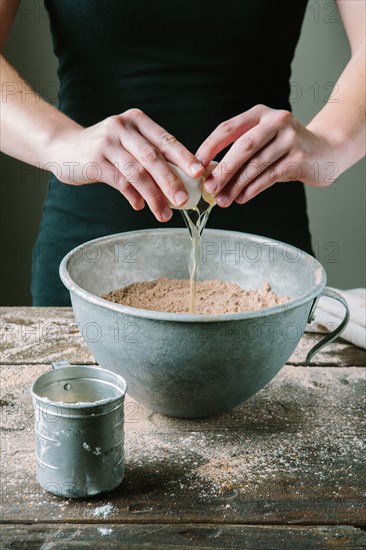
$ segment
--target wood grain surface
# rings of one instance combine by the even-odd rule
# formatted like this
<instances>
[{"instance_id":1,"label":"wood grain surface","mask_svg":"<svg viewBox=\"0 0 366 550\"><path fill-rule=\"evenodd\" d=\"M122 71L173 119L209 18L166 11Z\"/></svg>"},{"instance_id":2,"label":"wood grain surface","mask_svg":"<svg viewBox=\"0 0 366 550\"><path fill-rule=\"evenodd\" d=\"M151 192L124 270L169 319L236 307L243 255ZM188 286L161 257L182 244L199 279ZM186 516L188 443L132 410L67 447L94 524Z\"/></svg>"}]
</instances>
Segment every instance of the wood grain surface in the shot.
<instances>
[{"instance_id":1,"label":"wood grain surface","mask_svg":"<svg viewBox=\"0 0 366 550\"><path fill-rule=\"evenodd\" d=\"M126 465L125 477L120 486L111 493L91 499L73 500L56 497L42 490L35 479L33 408L29 392L32 381L51 368L51 362L62 358L77 364L94 363L79 333L70 308L0 308L0 315L0 490L0 548L86 548L90 545L96 548L350 548L366 548L366 353L340 339L314 357L315 362L309 367L300 366L307 352L323 335L319 333L306 333L293 356L272 382L245 403L229 412L208 419L190 420L168 418L148 410L128 396L125 403Z\"/></svg>"},{"instance_id":2,"label":"wood grain surface","mask_svg":"<svg viewBox=\"0 0 366 550\"><path fill-rule=\"evenodd\" d=\"M221 525L213 524L201 525L183 524L177 525L161 524L132 525L128 524L100 523L93 525L78 524L68 525L45 524L41 525L14 525L0 526L0 534L4 550L53 549L58 550L96 548L116 550L138 549L145 548L151 550L221 549L260 550L282 549L286 550L333 549L365 549L365 534L361 529L347 526L319 526L313 527L297 526L293 527L273 526L263 526Z\"/></svg>"}]
</instances>

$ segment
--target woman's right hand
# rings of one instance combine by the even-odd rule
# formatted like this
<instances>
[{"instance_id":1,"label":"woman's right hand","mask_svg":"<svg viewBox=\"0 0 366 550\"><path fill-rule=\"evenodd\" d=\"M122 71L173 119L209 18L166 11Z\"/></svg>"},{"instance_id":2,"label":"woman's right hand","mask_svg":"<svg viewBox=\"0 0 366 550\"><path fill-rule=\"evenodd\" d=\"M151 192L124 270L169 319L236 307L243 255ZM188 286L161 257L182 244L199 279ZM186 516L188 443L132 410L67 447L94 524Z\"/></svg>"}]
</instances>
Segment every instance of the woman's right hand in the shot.
<instances>
[{"instance_id":1,"label":"woman's right hand","mask_svg":"<svg viewBox=\"0 0 366 550\"><path fill-rule=\"evenodd\" d=\"M103 181L121 192L135 210L142 210L146 202L158 221L167 222L173 214L167 200L177 206L183 205L188 198L183 183L168 165L167 160L178 166L189 176L198 177L203 174L204 168L191 152L186 149L176 138L152 120L140 109L132 108L119 115L112 116L86 129L76 125L60 131L50 141L47 153L49 161L44 168L50 170L61 181L67 184L80 185Z\"/></svg>"}]
</instances>

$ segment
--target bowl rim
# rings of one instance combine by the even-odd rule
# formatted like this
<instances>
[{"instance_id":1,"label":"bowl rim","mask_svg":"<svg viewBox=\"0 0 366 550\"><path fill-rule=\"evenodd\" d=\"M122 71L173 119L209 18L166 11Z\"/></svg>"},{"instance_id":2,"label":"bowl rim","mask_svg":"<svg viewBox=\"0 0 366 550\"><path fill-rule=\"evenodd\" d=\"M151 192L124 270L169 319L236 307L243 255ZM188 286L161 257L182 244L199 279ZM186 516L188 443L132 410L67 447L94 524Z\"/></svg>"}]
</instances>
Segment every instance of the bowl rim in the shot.
<instances>
[{"instance_id":1,"label":"bowl rim","mask_svg":"<svg viewBox=\"0 0 366 550\"><path fill-rule=\"evenodd\" d=\"M68 270L68 264L73 255L88 246L103 242L113 241L126 235L130 238L134 235L140 235L146 232L159 234L176 232L180 236L189 236L186 228L170 227L168 228L156 228L136 230L117 233L90 240L75 247L66 254L59 265L59 275L63 283L70 293L71 299L73 293L84 300L100 307L130 316L158 321L187 322L211 322L240 320L264 317L300 306L318 297L326 286L327 279L325 270L318 260L303 250L285 242L255 234L237 231L206 228L204 232L205 236L219 234L222 238L226 235L231 237L237 235L261 244L271 242L293 251L300 251L307 261L314 263L315 283L304 295L292 299L285 303L257 310L233 313L215 314L199 314L163 312L133 307L115 303L95 295L79 286L72 278Z\"/></svg>"}]
</instances>

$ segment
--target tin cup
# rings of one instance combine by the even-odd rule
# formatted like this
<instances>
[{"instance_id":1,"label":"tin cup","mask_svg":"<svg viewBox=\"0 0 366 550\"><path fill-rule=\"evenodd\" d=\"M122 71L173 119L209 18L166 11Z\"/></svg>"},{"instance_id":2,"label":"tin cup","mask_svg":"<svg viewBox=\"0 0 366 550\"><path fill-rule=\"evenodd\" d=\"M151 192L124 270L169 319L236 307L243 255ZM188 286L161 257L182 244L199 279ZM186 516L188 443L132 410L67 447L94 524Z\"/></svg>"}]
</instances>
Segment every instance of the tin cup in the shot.
<instances>
[{"instance_id":1,"label":"tin cup","mask_svg":"<svg viewBox=\"0 0 366 550\"><path fill-rule=\"evenodd\" d=\"M120 484L124 475L124 401L127 385L122 377L110 371L95 366L73 366L64 361L53 364L54 369L42 375L32 383L31 393L35 410L36 462L37 480L44 489L51 493L69 498L83 498L110 491Z\"/></svg>"}]
</instances>

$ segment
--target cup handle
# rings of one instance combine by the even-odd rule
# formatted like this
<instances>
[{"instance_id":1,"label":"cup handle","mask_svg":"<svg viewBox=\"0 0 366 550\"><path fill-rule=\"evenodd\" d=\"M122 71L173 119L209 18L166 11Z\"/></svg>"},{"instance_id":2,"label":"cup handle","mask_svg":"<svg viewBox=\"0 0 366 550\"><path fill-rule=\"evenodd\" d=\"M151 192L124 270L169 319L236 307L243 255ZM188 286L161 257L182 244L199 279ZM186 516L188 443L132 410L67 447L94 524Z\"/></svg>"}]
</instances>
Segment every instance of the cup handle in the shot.
<instances>
[{"instance_id":1,"label":"cup handle","mask_svg":"<svg viewBox=\"0 0 366 550\"><path fill-rule=\"evenodd\" d=\"M68 360L58 360L60 361L56 361L52 362L52 369L57 369L66 367L70 367L71 366Z\"/></svg>"},{"instance_id":2,"label":"cup handle","mask_svg":"<svg viewBox=\"0 0 366 550\"><path fill-rule=\"evenodd\" d=\"M321 296L325 296L336 300L342 303L345 308L345 314L344 318L337 328L333 331L328 334L309 351L306 357L305 366L309 364L314 355L320 351L325 345L329 343L335 339L339 336L346 326L349 320L350 316L349 308L346 300L337 292L327 287L325 287L321 294L314 300L314 303L308 317L308 324L314 319L314 314L318 301Z\"/></svg>"}]
</instances>

